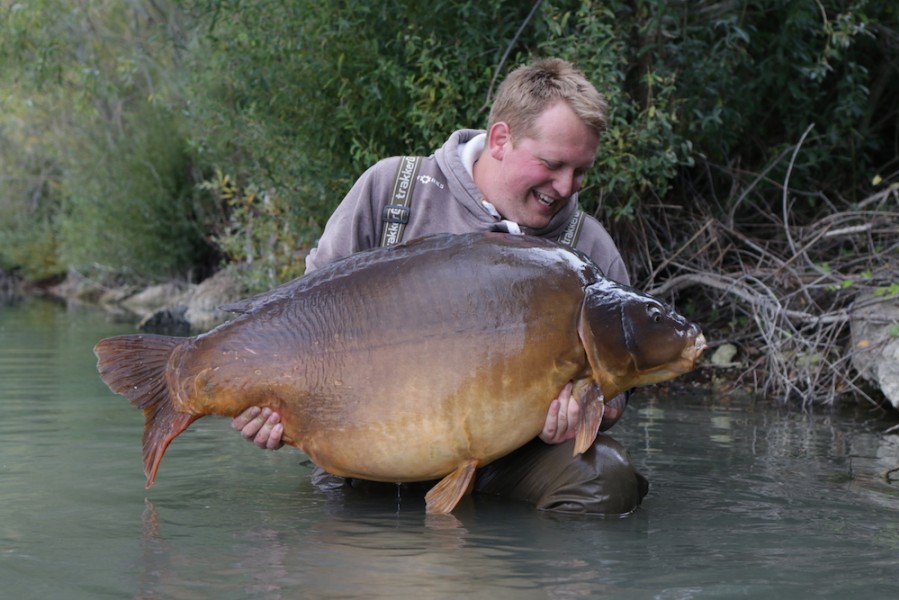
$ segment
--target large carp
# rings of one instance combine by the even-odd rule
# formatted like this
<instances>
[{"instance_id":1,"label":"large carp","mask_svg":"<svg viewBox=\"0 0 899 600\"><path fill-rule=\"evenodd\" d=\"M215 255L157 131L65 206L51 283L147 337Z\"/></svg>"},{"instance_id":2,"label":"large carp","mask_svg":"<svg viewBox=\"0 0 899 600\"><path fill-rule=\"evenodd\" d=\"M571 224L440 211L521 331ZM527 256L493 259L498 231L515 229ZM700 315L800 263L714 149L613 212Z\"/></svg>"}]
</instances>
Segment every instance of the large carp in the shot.
<instances>
[{"instance_id":1,"label":"large carp","mask_svg":"<svg viewBox=\"0 0 899 600\"><path fill-rule=\"evenodd\" d=\"M167 445L196 419L209 414L233 416L252 406L269 407L282 415L285 442L296 446L327 471L340 476L391 482L422 481L444 477L426 496L428 512L450 512L471 487L475 470L532 440L542 429L551 402L570 380L581 409L574 453L581 453L593 443L602 420L604 401L631 387L666 380L692 369L706 343L699 329L656 299L604 278L592 260L552 242L530 237L496 233L434 236L393 247L359 253L256 297L225 308L241 314L203 335L187 338L151 335L127 335L104 339L95 346L100 375L112 391L124 396L145 413L143 453L148 487L152 484Z\"/></svg>"}]
</instances>

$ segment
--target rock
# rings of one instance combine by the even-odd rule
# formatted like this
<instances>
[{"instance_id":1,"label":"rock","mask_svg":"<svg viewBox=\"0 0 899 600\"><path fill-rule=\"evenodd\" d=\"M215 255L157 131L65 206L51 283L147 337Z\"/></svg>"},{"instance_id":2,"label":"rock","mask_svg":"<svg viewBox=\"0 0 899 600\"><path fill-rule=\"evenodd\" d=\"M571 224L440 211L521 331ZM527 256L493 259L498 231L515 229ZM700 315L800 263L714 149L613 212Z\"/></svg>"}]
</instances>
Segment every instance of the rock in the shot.
<instances>
[{"instance_id":1,"label":"rock","mask_svg":"<svg viewBox=\"0 0 899 600\"><path fill-rule=\"evenodd\" d=\"M710 357L710 362L714 365L720 367L733 367L740 366L739 361L733 361L739 349L733 344L725 343L720 345Z\"/></svg>"},{"instance_id":2,"label":"rock","mask_svg":"<svg viewBox=\"0 0 899 600\"><path fill-rule=\"evenodd\" d=\"M86 304L98 304L100 299L107 290L107 288L96 282L83 276L76 270L70 269L65 279L60 283L49 288L48 292L57 297L70 301L74 301Z\"/></svg>"},{"instance_id":3,"label":"rock","mask_svg":"<svg viewBox=\"0 0 899 600\"><path fill-rule=\"evenodd\" d=\"M244 298L245 290L232 268L225 268L197 285L174 281L142 288L131 285L117 286L106 286L82 275L75 270L71 270L64 281L48 288L49 293L68 302L99 305L112 314L139 319L139 329L150 332L183 335L205 331L225 322L233 315L218 308L222 305ZM7 288L12 289L12 278L0 272L0 300Z\"/></svg>"},{"instance_id":4,"label":"rock","mask_svg":"<svg viewBox=\"0 0 899 600\"><path fill-rule=\"evenodd\" d=\"M103 303L117 303L138 315L146 318L164 307L180 304L185 293L188 288L186 284L172 282L148 287L139 292L117 299L114 293Z\"/></svg>"},{"instance_id":5,"label":"rock","mask_svg":"<svg viewBox=\"0 0 899 600\"><path fill-rule=\"evenodd\" d=\"M887 345L882 352L883 359L878 365L877 373L881 388L884 394L895 408L899 409L899 340L894 340Z\"/></svg>"},{"instance_id":6,"label":"rock","mask_svg":"<svg viewBox=\"0 0 899 600\"><path fill-rule=\"evenodd\" d=\"M0 269L0 303L13 301L21 296L23 282L19 278Z\"/></svg>"},{"instance_id":7,"label":"rock","mask_svg":"<svg viewBox=\"0 0 899 600\"><path fill-rule=\"evenodd\" d=\"M142 319L138 326L141 331L163 334L188 336L191 331L190 323L185 319L186 306L182 305L165 307L153 312Z\"/></svg>"},{"instance_id":8,"label":"rock","mask_svg":"<svg viewBox=\"0 0 899 600\"><path fill-rule=\"evenodd\" d=\"M899 337L894 334L899 321L899 299L895 296L877 296L867 294L859 296L855 301L851 319L851 360L854 367L862 377L880 389L886 398L895 408L899 409Z\"/></svg>"},{"instance_id":9,"label":"rock","mask_svg":"<svg viewBox=\"0 0 899 600\"><path fill-rule=\"evenodd\" d=\"M141 330L162 333L185 335L189 332L200 332L208 330L228 320L233 314L218 309L220 306L240 299L243 287L231 271L224 269L197 285L191 286L177 296L176 302L159 307L145 317L140 324ZM163 291L148 289L146 293L148 298L156 299L167 297Z\"/></svg>"},{"instance_id":10,"label":"rock","mask_svg":"<svg viewBox=\"0 0 899 600\"><path fill-rule=\"evenodd\" d=\"M241 299L242 286L230 270L224 269L194 287L186 301L185 319L189 322L192 330L201 331L210 329L226 321L233 315L218 308L223 305Z\"/></svg>"}]
</instances>

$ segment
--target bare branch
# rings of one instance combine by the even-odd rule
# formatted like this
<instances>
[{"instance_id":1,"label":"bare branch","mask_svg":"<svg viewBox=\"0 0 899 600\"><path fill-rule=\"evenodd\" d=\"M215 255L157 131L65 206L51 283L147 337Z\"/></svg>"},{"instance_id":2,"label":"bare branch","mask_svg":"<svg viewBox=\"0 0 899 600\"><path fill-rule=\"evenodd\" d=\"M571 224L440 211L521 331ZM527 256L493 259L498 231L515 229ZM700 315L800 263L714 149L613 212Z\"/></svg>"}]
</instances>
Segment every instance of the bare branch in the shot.
<instances>
[{"instance_id":1,"label":"bare branch","mask_svg":"<svg viewBox=\"0 0 899 600\"><path fill-rule=\"evenodd\" d=\"M527 25L531 20L542 2L542 0L536 0L530 12L524 20L508 45L499 63L496 68L488 89L484 104L478 111L482 112L491 106L493 90L499 75L502 70L510 52L517 42L521 34Z\"/></svg>"}]
</instances>

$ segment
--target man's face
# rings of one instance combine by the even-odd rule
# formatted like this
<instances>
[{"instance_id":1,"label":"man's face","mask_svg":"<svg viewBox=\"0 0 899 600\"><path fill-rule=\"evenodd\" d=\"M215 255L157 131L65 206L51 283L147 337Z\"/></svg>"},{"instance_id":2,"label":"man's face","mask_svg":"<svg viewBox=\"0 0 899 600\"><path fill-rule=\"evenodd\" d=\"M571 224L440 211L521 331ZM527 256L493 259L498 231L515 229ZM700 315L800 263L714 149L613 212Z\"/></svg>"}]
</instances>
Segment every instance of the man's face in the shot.
<instances>
[{"instance_id":1,"label":"man's face","mask_svg":"<svg viewBox=\"0 0 899 600\"><path fill-rule=\"evenodd\" d=\"M570 197L579 190L585 173L593 164L598 146L598 135L581 120L565 102L560 101L543 112L536 121L533 135L529 137L518 136L507 128L503 137L502 127L497 130L498 135L492 143L491 151L500 163L497 182L491 202L504 217L526 227L534 229L545 227L556 213L564 207Z\"/></svg>"}]
</instances>

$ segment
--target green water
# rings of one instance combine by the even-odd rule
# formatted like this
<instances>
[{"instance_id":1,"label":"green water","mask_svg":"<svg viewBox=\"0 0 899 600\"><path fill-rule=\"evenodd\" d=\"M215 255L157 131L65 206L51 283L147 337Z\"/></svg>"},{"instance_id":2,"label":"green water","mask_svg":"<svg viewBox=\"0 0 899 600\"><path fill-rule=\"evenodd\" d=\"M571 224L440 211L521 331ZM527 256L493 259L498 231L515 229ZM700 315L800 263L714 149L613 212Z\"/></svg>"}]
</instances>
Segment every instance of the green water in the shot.
<instances>
[{"instance_id":1,"label":"green water","mask_svg":"<svg viewBox=\"0 0 899 600\"><path fill-rule=\"evenodd\" d=\"M142 415L121 398L111 394L97 377L91 347L101 337L134 331L132 324L112 322L106 314L34 301L0 308L0 576L4 598L111 598L636 598L899 598L899 490L882 475L899 464L899 436L880 433L896 422L863 408L846 412L789 410L767 402L752 403L712 397L653 397L652 392L640 392L614 433L651 481L651 492L638 512L619 520L541 514L524 505L479 496L462 504L452 517L427 517L421 499L326 495L310 487L303 455L292 449L264 453L241 439L222 418L200 419L170 446L153 489L145 490L141 458Z\"/></svg>"}]
</instances>

